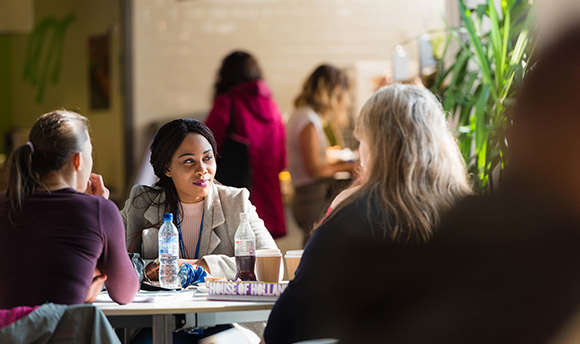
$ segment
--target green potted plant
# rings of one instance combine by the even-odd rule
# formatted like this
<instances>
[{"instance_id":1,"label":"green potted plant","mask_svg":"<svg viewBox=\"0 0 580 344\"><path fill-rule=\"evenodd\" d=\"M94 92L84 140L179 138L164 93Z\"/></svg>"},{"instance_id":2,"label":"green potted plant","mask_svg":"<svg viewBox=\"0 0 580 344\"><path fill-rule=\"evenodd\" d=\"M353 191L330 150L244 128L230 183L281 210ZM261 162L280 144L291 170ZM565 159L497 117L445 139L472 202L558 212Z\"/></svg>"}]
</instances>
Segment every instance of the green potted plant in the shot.
<instances>
[{"instance_id":1,"label":"green potted plant","mask_svg":"<svg viewBox=\"0 0 580 344\"><path fill-rule=\"evenodd\" d=\"M533 4L527 0L502 0L498 9L491 0L473 9L468 9L464 0L459 0L459 4L463 26L459 28L449 28L449 34L443 55L447 53L453 40L459 42L460 47L452 64L447 67L440 63L435 78L432 90L440 99L451 120L457 123L459 146L467 164L475 191L480 193L493 192L494 184L507 162L506 155L508 144L505 134L507 128L510 124L510 112L517 89L529 67L529 62L534 46L531 32L533 23L532 14Z\"/></svg>"}]
</instances>

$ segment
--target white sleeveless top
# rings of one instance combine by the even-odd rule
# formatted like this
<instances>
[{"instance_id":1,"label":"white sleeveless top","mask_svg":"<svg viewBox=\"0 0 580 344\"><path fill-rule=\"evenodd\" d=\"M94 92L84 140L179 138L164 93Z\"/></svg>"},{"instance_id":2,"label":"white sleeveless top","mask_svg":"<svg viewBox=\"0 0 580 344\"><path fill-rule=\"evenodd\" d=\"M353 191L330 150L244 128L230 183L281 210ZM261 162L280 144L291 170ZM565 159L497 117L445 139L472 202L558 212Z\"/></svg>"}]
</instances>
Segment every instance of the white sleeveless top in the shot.
<instances>
[{"instance_id":1,"label":"white sleeveless top","mask_svg":"<svg viewBox=\"0 0 580 344\"><path fill-rule=\"evenodd\" d=\"M326 151L329 146L329 142L324 131L321 117L309 107L303 107L296 110L291 116L286 126L287 136L288 160L289 164L288 167L294 186L301 186L311 184L318 180L309 176L305 168L301 152L300 139L300 135L303 130L308 124L312 123L318 135L319 147L319 156L322 162L326 162Z\"/></svg>"}]
</instances>

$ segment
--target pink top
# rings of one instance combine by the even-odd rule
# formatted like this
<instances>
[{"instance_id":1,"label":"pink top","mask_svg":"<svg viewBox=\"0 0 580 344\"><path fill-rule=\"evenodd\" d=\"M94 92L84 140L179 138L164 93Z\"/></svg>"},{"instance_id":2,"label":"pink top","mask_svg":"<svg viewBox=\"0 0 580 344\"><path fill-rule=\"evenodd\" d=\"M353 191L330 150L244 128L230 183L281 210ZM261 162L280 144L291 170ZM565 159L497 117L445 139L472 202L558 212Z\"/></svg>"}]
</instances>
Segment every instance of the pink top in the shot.
<instances>
[{"instance_id":1,"label":"pink top","mask_svg":"<svg viewBox=\"0 0 580 344\"><path fill-rule=\"evenodd\" d=\"M184 213L181 215L181 228L186 256L181 258L193 259L199 257L195 257L195 253L200 235L200 228L202 224L204 202L200 202L191 204L180 203Z\"/></svg>"}]
</instances>

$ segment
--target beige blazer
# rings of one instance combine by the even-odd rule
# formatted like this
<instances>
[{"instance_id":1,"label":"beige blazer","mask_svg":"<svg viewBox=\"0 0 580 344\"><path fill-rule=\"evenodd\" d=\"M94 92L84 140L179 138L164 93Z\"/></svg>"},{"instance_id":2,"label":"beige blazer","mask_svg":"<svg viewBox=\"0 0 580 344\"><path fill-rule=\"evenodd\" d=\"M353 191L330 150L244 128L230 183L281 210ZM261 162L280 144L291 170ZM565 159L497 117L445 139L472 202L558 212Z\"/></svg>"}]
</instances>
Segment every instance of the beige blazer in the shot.
<instances>
[{"instance_id":1,"label":"beige blazer","mask_svg":"<svg viewBox=\"0 0 580 344\"><path fill-rule=\"evenodd\" d=\"M246 212L256 238L256 249L266 249L277 248L276 244L257 213L255 208L249 200L249 190L213 184L211 191L204 201L204 220L200 246L200 257L204 259L208 266L212 276L224 277L231 280L235 278L236 268L234 254L234 236L239 224L239 216L240 212ZM130 196L121 212L126 231L126 239L127 249L131 252L138 252L146 259L157 259L157 250L151 247L156 247L157 237L157 230L162 223L164 208L159 206L165 199L165 193L155 186L154 192L141 185L137 185L132 188ZM147 244L143 250L144 239Z\"/></svg>"}]
</instances>

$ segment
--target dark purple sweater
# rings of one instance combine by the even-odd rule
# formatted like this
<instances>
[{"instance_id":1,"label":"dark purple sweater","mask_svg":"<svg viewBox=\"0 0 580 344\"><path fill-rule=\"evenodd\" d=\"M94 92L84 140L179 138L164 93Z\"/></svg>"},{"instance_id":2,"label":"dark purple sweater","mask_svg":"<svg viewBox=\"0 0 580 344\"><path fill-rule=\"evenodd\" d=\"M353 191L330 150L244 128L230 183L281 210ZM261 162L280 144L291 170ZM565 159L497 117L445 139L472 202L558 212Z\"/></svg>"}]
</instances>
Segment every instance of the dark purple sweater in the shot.
<instances>
[{"instance_id":1,"label":"dark purple sweater","mask_svg":"<svg viewBox=\"0 0 580 344\"><path fill-rule=\"evenodd\" d=\"M109 277L105 284L112 299L122 304L131 302L139 288L139 284L126 250L124 228L120 214L114 203L99 196L87 195L69 188L50 192L38 192L29 197L23 205L23 215L17 228L9 223L5 192L0 193L0 260L2 268L0 274L0 310L17 306L32 306L50 302L61 304L78 304L83 303L96 266Z\"/></svg>"}]
</instances>

